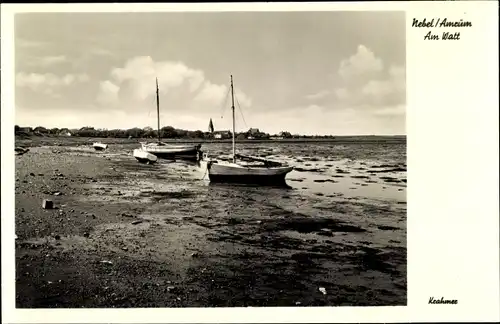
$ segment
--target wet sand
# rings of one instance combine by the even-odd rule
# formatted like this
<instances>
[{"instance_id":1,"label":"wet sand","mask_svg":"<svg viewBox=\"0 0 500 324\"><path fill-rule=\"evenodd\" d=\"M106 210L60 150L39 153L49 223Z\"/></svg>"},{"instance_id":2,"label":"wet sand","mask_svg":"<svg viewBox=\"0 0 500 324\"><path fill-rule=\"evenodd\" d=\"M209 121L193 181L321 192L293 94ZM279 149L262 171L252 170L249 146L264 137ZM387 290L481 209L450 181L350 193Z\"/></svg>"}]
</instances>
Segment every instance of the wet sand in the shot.
<instances>
[{"instance_id":1,"label":"wet sand","mask_svg":"<svg viewBox=\"0 0 500 324\"><path fill-rule=\"evenodd\" d=\"M268 188L208 183L204 169L193 163L164 161L155 165L138 164L130 154L135 145L113 144L104 152L94 152L89 145L73 146L34 146L25 154L16 156L16 307L162 307L406 305L406 179L405 148L382 144L345 146L326 144L312 145L249 144L241 147L242 151L287 161L298 168L286 177L290 188ZM225 145L204 145L211 155L228 152ZM42 199L53 199L56 209L42 209Z\"/></svg>"}]
</instances>

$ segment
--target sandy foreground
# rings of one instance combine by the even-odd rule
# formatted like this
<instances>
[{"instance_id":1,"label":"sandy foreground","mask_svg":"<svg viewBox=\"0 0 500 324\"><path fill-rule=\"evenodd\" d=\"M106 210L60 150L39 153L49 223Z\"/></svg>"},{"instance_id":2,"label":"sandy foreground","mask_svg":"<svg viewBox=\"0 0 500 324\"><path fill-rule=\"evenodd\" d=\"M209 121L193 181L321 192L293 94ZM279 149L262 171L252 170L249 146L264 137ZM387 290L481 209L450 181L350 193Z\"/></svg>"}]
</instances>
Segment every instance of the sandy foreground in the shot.
<instances>
[{"instance_id":1,"label":"sandy foreground","mask_svg":"<svg viewBox=\"0 0 500 324\"><path fill-rule=\"evenodd\" d=\"M96 153L88 146L54 146L31 147L28 153L16 157L16 199L15 203L16 263L16 304L18 308L77 307L193 307L238 306L406 305L406 237L396 233L397 224L406 224L406 206L372 205L346 200L323 206L322 213L312 213L307 207L315 201L278 188L263 190L254 187L242 188L202 184L203 174L195 164L171 163L164 165L144 165L137 163L129 153L111 152ZM391 227L372 220L378 215L390 215ZM53 199L56 209L42 209L42 199ZM358 223L349 222L349 214L358 214Z\"/></svg>"}]
</instances>

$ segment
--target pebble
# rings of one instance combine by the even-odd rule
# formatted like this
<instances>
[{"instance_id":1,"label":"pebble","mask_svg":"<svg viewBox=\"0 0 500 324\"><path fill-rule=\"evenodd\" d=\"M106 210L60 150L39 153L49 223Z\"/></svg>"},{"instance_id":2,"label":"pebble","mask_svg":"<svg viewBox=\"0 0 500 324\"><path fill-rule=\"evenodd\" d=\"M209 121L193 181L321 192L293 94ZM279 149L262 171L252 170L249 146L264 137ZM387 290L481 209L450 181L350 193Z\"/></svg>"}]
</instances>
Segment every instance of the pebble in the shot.
<instances>
[{"instance_id":1,"label":"pebble","mask_svg":"<svg viewBox=\"0 0 500 324\"><path fill-rule=\"evenodd\" d=\"M44 199L42 203L42 208L47 209L52 209L54 206L52 201L47 199Z\"/></svg>"}]
</instances>

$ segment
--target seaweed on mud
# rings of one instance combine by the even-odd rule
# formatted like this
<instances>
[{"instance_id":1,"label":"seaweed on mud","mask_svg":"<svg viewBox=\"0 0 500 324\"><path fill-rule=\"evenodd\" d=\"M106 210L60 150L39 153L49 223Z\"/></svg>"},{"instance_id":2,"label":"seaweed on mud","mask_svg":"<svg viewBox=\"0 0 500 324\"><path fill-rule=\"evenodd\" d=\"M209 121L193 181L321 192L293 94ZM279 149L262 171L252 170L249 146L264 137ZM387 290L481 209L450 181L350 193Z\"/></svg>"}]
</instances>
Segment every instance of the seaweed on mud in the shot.
<instances>
[{"instance_id":1,"label":"seaweed on mud","mask_svg":"<svg viewBox=\"0 0 500 324\"><path fill-rule=\"evenodd\" d=\"M370 167L372 168L393 168L398 167L398 165L384 164L380 164L382 165L376 165Z\"/></svg>"},{"instance_id":2,"label":"seaweed on mud","mask_svg":"<svg viewBox=\"0 0 500 324\"><path fill-rule=\"evenodd\" d=\"M377 229L384 230L393 230L391 231L395 230L399 229L399 228L391 226L381 225L377 227L379 228Z\"/></svg>"},{"instance_id":3,"label":"seaweed on mud","mask_svg":"<svg viewBox=\"0 0 500 324\"><path fill-rule=\"evenodd\" d=\"M314 180L314 182L321 183L327 182L336 183L337 181L330 179L318 179Z\"/></svg>"},{"instance_id":4,"label":"seaweed on mud","mask_svg":"<svg viewBox=\"0 0 500 324\"><path fill-rule=\"evenodd\" d=\"M357 175L353 175L355 176L351 176L351 178L360 179L369 179L369 176Z\"/></svg>"},{"instance_id":5,"label":"seaweed on mud","mask_svg":"<svg viewBox=\"0 0 500 324\"><path fill-rule=\"evenodd\" d=\"M393 274L397 274L399 273L392 264L387 262L392 254L382 254L381 251L373 248L363 246L359 249L363 252L354 256L358 262L358 266L363 270L373 270L378 271L384 273Z\"/></svg>"},{"instance_id":6,"label":"seaweed on mud","mask_svg":"<svg viewBox=\"0 0 500 324\"><path fill-rule=\"evenodd\" d=\"M329 211L331 213L347 214L348 212L352 210L352 206L347 206L347 204L343 204L338 202L334 202L327 205L316 205L315 207L316 209Z\"/></svg>"},{"instance_id":7,"label":"seaweed on mud","mask_svg":"<svg viewBox=\"0 0 500 324\"><path fill-rule=\"evenodd\" d=\"M294 170L300 172L316 172L320 173L324 171L324 170L318 168L304 169L306 168L295 167Z\"/></svg>"},{"instance_id":8,"label":"seaweed on mud","mask_svg":"<svg viewBox=\"0 0 500 324\"><path fill-rule=\"evenodd\" d=\"M364 204L363 207L363 212L367 214L374 215L385 214L392 213L393 212L390 206L381 206L369 204Z\"/></svg>"},{"instance_id":9,"label":"seaweed on mud","mask_svg":"<svg viewBox=\"0 0 500 324\"><path fill-rule=\"evenodd\" d=\"M263 223L263 228L267 231L273 232L277 231L294 230L300 233L305 233L318 232L323 229L327 229L333 232L365 232L366 230L362 228L352 225L345 224L339 221L332 219L304 218L294 218L290 219L272 220Z\"/></svg>"},{"instance_id":10,"label":"seaweed on mud","mask_svg":"<svg viewBox=\"0 0 500 324\"><path fill-rule=\"evenodd\" d=\"M182 190L180 191L160 191L146 192L142 192L141 191L140 196L147 197L149 197L157 202L166 199L183 199L195 197L194 192L187 190Z\"/></svg>"},{"instance_id":11,"label":"seaweed on mud","mask_svg":"<svg viewBox=\"0 0 500 324\"><path fill-rule=\"evenodd\" d=\"M337 168L336 171L337 173L344 174L348 174L351 172L343 170L339 168Z\"/></svg>"},{"instance_id":12,"label":"seaweed on mud","mask_svg":"<svg viewBox=\"0 0 500 324\"><path fill-rule=\"evenodd\" d=\"M229 217L228 224L233 225L242 224L244 220L232 217L230 219Z\"/></svg>"},{"instance_id":13,"label":"seaweed on mud","mask_svg":"<svg viewBox=\"0 0 500 324\"><path fill-rule=\"evenodd\" d=\"M239 234L219 231L206 237L210 241L217 242L221 241L228 242L236 242L240 244L248 245L254 247L259 247L265 249L296 249L300 248L303 243L302 240L291 238L284 236L272 234L262 234L255 237L244 236Z\"/></svg>"},{"instance_id":14,"label":"seaweed on mud","mask_svg":"<svg viewBox=\"0 0 500 324\"><path fill-rule=\"evenodd\" d=\"M302 240L292 238L284 236L276 235L272 235L266 234L268 235L262 235L257 238L243 238L240 242L255 246L259 246L263 248L270 249L268 248L275 249L297 249L301 247L303 243Z\"/></svg>"},{"instance_id":15,"label":"seaweed on mud","mask_svg":"<svg viewBox=\"0 0 500 324\"><path fill-rule=\"evenodd\" d=\"M293 254L291 257L291 259L303 265L311 265L315 264L314 259L331 258L331 255L327 254L316 253L306 252L300 252Z\"/></svg>"},{"instance_id":16,"label":"seaweed on mud","mask_svg":"<svg viewBox=\"0 0 500 324\"><path fill-rule=\"evenodd\" d=\"M367 180L364 182L369 183L376 183L379 181L373 180Z\"/></svg>"},{"instance_id":17,"label":"seaweed on mud","mask_svg":"<svg viewBox=\"0 0 500 324\"><path fill-rule=\"evenodd\" d=\"M206 266L203 272L191 268L188 272L188 282L193 284L193 286L206 292L196 296L195 304L212 307L251 306L292 306L301 297L301 293L309 288L304 282L305 274L311 275L307 270L296 266L295 262L274 260L262 258L259 262L240 262L243 260L231 260L223 266L219 263L213 263ZM199 282L207 283L200 288ZM278 293L284 291L288 291L286 294Z\"/></svg>"},{"instance_id":18,"label":"seaweed on mud","mask_svg":"<svg viewBox=\"0 0 500 324\"><path fill-rule=\"evenodd\" d=\"M383 182L392 183L400 183L401 181L395 178L391 177L381 177L379 178L385 181Z\"/></svg>"},{"instance_id":19,"label":"seaweed on mud","mask_svg":"<svg viewBox=\"0 0 500 324\"><path fill-rule=\"evenodd\" d=\"M373 173L381 173L398 172L406 172L407 170L406 168L398 167L394 168L381 170L371 170L368 172Z\"/></svg>"}]
</instances>

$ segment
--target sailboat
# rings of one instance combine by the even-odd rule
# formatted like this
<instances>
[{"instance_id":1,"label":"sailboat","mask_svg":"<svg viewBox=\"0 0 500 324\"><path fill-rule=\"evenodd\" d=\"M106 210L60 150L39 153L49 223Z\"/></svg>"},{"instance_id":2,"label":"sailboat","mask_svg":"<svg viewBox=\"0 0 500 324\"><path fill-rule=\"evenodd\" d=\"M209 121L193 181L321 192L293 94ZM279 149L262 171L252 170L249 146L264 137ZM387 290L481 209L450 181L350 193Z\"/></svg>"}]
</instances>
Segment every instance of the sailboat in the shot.
<instances>
[{"instance_id":1,"label":"sailboat","mask_svg":"<svg viewBox=\"0 0 500 324\"><path fill-rule=\"evenodd\" d=\"M159 100L159 93L158 80L156 77L156 92L157 114L158 140L157 142L147 143L141 143L141 149L146 152L154 155L159 158L172 159L181 158L179 159L199 160L201 156L201 144L192 145L174 145L161 142L160 125Z\"/></svg>"},{"instance_id":2,"label":"sailboat","mask_svg":"<svg viewBox=\"0 0 500 324\"><path fill-rule=\"evenodd\" d=\"M222 161L214 159L207 159L207 165L208 175L210 182L214 182L252 184L285 184L285 178L287 174L293 170L293 167L284 165L282 163L260 158L236 154L235 139L235 116L233 78L231 74L232 121L232 162Z\"/></svg>"}]
</instances>

